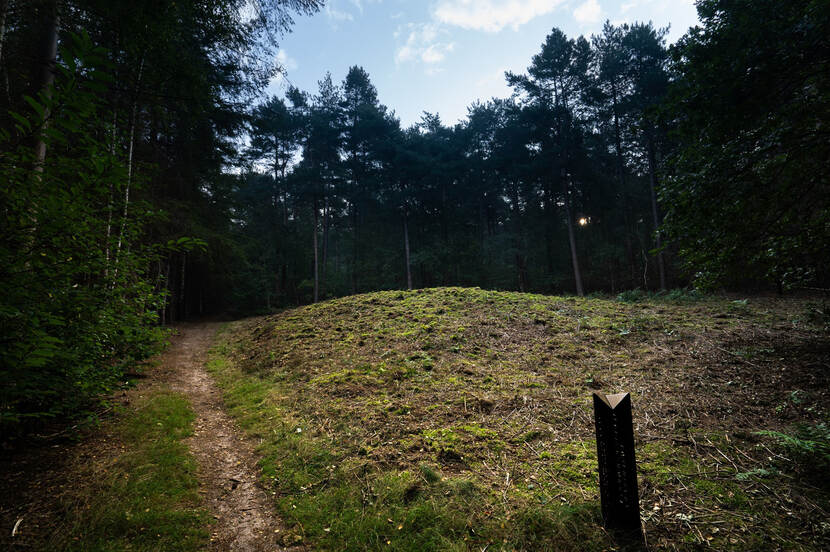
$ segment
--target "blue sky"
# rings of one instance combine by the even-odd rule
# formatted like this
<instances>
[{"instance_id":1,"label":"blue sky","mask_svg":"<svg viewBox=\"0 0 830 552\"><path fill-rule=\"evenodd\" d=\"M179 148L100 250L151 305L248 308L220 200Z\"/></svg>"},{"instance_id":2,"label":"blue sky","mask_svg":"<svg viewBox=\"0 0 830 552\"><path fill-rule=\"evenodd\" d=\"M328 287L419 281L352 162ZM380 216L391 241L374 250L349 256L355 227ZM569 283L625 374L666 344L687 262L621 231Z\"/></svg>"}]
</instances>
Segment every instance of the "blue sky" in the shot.
<instances>
[{"instance_id":1,"label":"blue sky","mask_svg":"<svg viewBox=\"0 0 830 552\"><path fill-rule=\"evenodd\" d=\"M524 72L552 28L559 27L568 37L598 33L606 19L613 23L651 21L658 27L671 26L667 41L674 42L698 21L692 0L516 0L327 0L325 8L312 17L296 17L293 32L282 38L278 59L285 69L286 79L306 92L316 93L318 81L330 70L336 83L342 81L351 65L360 65L367 71L378 90L380 101L394 111L405 127L418 122L423 111L438 113L445 124L452 124L466 116L468 106L478 99L509 96L510 92L504 81L504 71ZM287 87L285 79L277 78L269 86L268 93L282 95Z\"/></svg>"}]
</instances>

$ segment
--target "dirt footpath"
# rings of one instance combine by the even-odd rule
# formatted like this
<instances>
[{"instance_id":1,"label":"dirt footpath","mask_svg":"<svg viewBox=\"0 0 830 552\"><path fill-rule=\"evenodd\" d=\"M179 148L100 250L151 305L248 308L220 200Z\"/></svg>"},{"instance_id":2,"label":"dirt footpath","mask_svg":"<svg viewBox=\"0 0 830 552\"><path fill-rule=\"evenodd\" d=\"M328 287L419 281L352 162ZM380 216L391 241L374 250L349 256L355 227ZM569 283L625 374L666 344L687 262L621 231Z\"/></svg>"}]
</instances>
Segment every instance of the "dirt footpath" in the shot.
<instances>
[{"instance_id":1,"label":"dirt footpath","mask_svg":"<svg viewBox=\"0 0 830 552\"><path fill-rule=\"evenodd\" d=\"M197 323L178 326L179 335L173 338L171 348L161 356L160 374L168 380L172 389L187 396L196 415L194 435L186 440L199 465L200 491L216 521L211 528L211 551L267 551L286 550L278 545L283 529L264 491L258 483L260 474L252 442L244 437L241 431L224 410L219 392L205 369L207 354L220 323Z\"/></svg>"}]
</instances>

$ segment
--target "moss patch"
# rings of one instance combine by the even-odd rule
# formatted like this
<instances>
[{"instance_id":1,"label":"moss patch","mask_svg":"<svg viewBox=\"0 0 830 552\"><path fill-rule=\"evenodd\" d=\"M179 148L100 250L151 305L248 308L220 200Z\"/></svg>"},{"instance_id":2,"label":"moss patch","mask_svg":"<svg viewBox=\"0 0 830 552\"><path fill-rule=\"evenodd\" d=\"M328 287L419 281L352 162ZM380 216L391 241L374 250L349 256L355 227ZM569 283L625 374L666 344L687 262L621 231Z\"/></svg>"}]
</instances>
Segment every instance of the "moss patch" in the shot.
<instances>
[{"instance_id":1,"label":"moss patch","mask_svg":"<svg viewBox=\"0 0 830 552\"><path fill-rule=\"evenodd\" d=\"M339 299L231 325L210 364L233 412L247 429L262 439L263 472L282 513L294 526L285 543L305 542L327 549L441 550L606 549L614 546L600 525L591 393L595 390L632 392L637 430L644 526L654 545L692 550L708 545L749 550L757 546L820 550L827 538L816 513L827 507L827 496L793 484L783 475L763 480L736 475L767 467L774 442L745 438L758 429L783 428L794 419L821 420L829 376L812 368L830 349L820 328L792 325L801 303L752 299L737 306L729 299L671 300L647 297L635 302L555 297L462 288L444 288L409 292L382 292ZM793 388L811 391L792 401ZM794 514L803 506L815 514Z\"/></svg>"}]
</instances>

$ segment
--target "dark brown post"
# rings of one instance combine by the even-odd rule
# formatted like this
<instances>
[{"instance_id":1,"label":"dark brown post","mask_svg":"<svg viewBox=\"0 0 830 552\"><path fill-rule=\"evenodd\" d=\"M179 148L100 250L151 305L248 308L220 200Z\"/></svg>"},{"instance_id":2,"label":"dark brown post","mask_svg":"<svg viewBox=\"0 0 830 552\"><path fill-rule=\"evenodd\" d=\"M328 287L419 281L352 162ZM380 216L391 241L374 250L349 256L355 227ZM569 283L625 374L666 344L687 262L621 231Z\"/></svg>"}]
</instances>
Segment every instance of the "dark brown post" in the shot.
<instances>
[{"instance_id":1,"label":"dark brown post","mask_svg":"<svg viewBox=\"0 0 830 552\"><path fill-rule=\"evenodd\" d=\"M602 515L606 528L619 532L621 536L642 540L642 535L639 508L639 500L635 457L631 399L628 393L607 395L595 392L593 395Z\"/></svg>"}]
</instances>

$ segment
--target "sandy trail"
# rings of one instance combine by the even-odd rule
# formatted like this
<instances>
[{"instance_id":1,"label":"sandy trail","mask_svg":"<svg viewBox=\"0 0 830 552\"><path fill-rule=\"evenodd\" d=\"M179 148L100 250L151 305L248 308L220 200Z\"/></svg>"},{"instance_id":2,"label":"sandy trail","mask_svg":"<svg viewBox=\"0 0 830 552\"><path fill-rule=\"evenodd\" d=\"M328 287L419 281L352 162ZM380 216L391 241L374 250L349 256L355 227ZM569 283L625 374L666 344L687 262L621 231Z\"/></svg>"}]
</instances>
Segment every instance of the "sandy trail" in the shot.
<instances>
[{"instance_id":1,"label":"sandy trail","mask_svg":"<svg viewBox=\"0 0 830 552\"><path fill-rule=\"evenodd\" d=\"M205 368L207 354L220 323L195 323L178 325L179 335L173 338L171 348L162 355L160 368L174 390L187 396L196 415L194 435L186 440L199 465L200 490L215 521L211 528L211 551L276 551L287 550L279 545L279 538L283 532L283 526L274 513L272 505L258 482L260 473L254 447L224 410L220 394Z\"/></svg>"}]
</instances>

